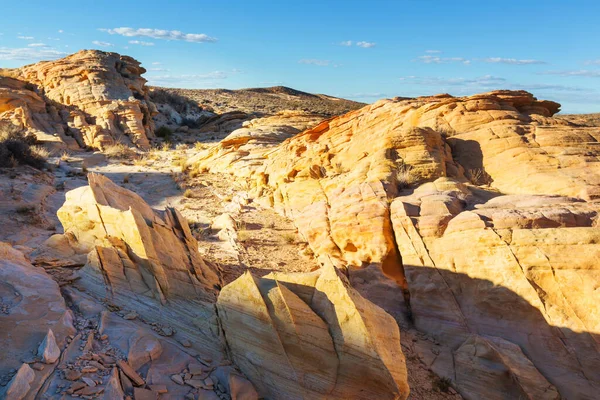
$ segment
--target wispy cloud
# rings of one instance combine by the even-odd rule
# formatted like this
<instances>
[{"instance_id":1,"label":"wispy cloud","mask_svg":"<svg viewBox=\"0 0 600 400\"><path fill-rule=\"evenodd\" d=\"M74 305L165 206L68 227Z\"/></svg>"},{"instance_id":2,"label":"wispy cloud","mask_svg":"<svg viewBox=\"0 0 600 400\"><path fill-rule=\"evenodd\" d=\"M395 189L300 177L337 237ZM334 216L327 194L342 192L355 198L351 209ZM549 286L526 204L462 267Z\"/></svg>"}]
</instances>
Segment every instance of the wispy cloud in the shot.
<instances>
[{"instance_id":1,"label":"wispy cloud","mask_svg":"<svg viewBox=\"0 0 600 400\"><path fill-rule=\"evenodd\" d=\"M162 68L149 68L148 71L157 72L168 72L169 70L170 69Z\"/></svg>"},{"instance_id":2,"label":"wispy cloud","mask_svg":"<svg viewBox=\"0 0 600 400\"><path fill-rule=\"evenodd\" d=\"M60 29L59 31L58 29L58 33L64 33L64 30Z\"/></svg>"},{"instance_id":3,"label":"wispy cloud","mask_svg":"<svg viewBox=\"0 0 600 400\"><path fill-rule=\"evenodd\" d=\"M506 83L506 79L490 75L484 75L484 76L472 78L465 78L461 77L455 78L427 77L409 76L400 78L400 81L407 84L414 84L430 86L466 86L464 85L476 86L489 87L502 85Z\"/></svg>"},{"instance_id":4,"label":"wispy cloud","mask_svg":"<svg viewBox=\"0 0 600 400\"><path fill-rule=\"evenodd\" d=\"M544 61L532 59L520 59L510 58L492 57L489 58L485 58L480 61L487 63L494 63L514 65L527 65L544 64L548 64Z\"/></svg>"},{"instance_id":5,"label":"wispy cloud","mask_svg":"<svg viewBox=\"0 0 600 400\"><path fill-rule=\"evenodd\" d=\"M166 75L162 75L148 76L147 79L152 82L167 83L176 83L180 84L187 83L192 83L200 81L217 80L222 80L228 78L227 74L221 71L214 71L209 73L203 74L194 74L172 75L168 74Z\"/></svg>"},{"instance_id":6,"label":"wispy cloud","mask_svg":"<svg viewBox=\"0 0 600 400\"><path fill-rule=\"evenodd\" d=\"M360 93L354 93L347 96L343 96L341 97L349 98L370 99L380 99L390 97L388 94L380 92L368 93L362 93L358 92Z\"/></svg>"},{"instance_id":7,"label":"wispy cloud","mask_svg":"<svg viewBox=\"0 0 600 400\"><path fill-rule=\"evenodd\" d=\"M332 62L328 60L312 59L302 59L298 61L298 63L303 64L321 66L329 66L331 63Z\"/></svg>"},{"instance_id":8,"label":"wispy cloud","mask_svg":"<svg viewBox=\"0 0 600 400\"><path fill-rule=\"evenodd\" d=\"M215 42L218 40L205 34L185 33L175 30L167 30L147 28L141 28L137 29L128 27L118 27L120 28L106 29L107 28L98 29L112 35L116 34L128 37L148 37L156 39L172 40L176 40L199 43L210 42Z\"/></svg>"},{"instance_id":9,"label":"wispy cloud","mask_svg":"<svg viewBox=\"0 0 600 400\"><path fill-rule=\"evenodd\" d=\"M35 38L31 36L17 36L18 39L25 40L32 40Z\"/></svg>"},{"instance_id":10,"label":"wispy cloud","mask_svg":"<svg viewBox=\"0 0 600 400\"><path fill-rule=\"evenodd\" d=\"M555 84L547 84L531 83L527 84L511 82L504 78L491 75L485 75L480 77L468 78L459 77L457 78L435 77L426 77L410 76L399 78L403 84L412 84L420 86L430 86L435 87L440 91L446 90L450 87L457 87L451 90L457 94L471 94L480 91L486 91L498 89L525 90L532 92L552 92L571 93L594 92L596 91L585 88L574 86Z\"/></svg>"},{"instance_id":11,"label":"wispy cloud","mask_svg":"<svg viewBox=\"0 0 600 400\"><path fill-rule=\"evenodd\" d=\"M161 63L159 62L152 62L152 65L161 65Z\"/></svg>"},{"instance_id":12,"label":"wispy cloud","mask_svg":"<svg viewBox=\"0 0 600 400\"><path fill-rule=\"evenodd\" d=\"M417 59L412 61L417 61L428 64L434 64L455 63L462 63L467 65L471 63L471 60L461 57L444 57L432 55L426 55L417 57Z\"/></svg>"},{"instance_id":13,"label":"wispy cloud","mask_svg":"<svg viewBox=\"0 0 600 400\"><path fill-rule=\"evenodd\" d=\"M93 44L100 47L110 47L115 46L112 44L107 42L101 41L92 41L92 45Z\"/></svg>"},{"instance_id":14,"label":"wispy cloud","mask_svg":"<svg viewBox=\"0 0 600 400\"><path fill-rule=\"evenodd\" d=\"M443 53L439 50L426 50L425 53L430 54L436 54Z\"/></svg>"},{"instance_id":15,"label":"wispy cloud","mask_svg":"<svg viewBox=\"0 0 600 400\"><path fill-rule=\"evenodd\" d=\"M0 47L0 60L15 60L26 61L35 60L33 61L56 59L64 56L68 54L54 49L29 47L23 48L12 48Z\"/></svg>"},{"instance_id":16,"label":"wispy cloud","mask_svg":"<svg viewBox=\"0 0 600 400\"><path fill-rule=\"evenodd\" d=\"M600 78L600 70L564 70L560 71L545 71L540 74L547 75L556 75L566 77L587 77Z\"/></svg>"},{"instance_id":17,"label":"wispy cloud","mask_svg":"<svg viewBox=\"0 0 600 400\"><path fill-rule=\"evenodd\" d=\"M364 48L371 48L376 46L376 43L372 42L363 41L359 41L355 42L351 40L346 40L348 41L343 41L338 44L341 46L350 47L354 46Z\"/></svg>"},{"instance_id":18,"label":"wispy cloud","mask_svg":"<svg viewBox=\"0 0 600 400\"><path fill-rule=\"evenodd\" d=\"M585 65L600 65L600 59L596 60L590 60L585 62Z\"/></svg>"},{"instance_id":19,"label":"wispy cloud","mask_svg":"<svg viewBox=\"0 0 600 400\"><path fill-rule=\"evenodd\" d=\"M152 42L141 41L135 40L131 40L127 43L134 44L135 44L143 46L154 46L154 43Z\"/></svg>"},{"instance_id":20,"label":"wispy cloud","mask_svg":"<svg viewBox=\"0 0 600 400\"><path fill-rule=\"evenodd\" d=\"M362 41L360 41L356 43L356 46L364 48L370 48L375 47L376 43L372 42Z\"/></svg>"},{"instance_id":21,"label":"wispy cloud","mask_svg":"<svg viewBox=\"0 0 600 400\"><path fill-rule=\"evenodd\" d=\"M29 46L27 47L49 47L46 44L42 43L32 43L27 45Z\"/></svg>"}]
</instances>

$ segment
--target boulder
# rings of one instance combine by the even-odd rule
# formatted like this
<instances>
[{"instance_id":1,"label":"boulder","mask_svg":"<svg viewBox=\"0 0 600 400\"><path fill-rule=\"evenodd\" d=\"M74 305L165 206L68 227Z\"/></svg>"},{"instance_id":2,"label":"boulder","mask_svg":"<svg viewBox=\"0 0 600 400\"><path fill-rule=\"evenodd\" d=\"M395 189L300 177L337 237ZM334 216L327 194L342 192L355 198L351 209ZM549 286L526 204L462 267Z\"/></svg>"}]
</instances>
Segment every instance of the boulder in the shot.
<instances>
[{"instance_id":1,"label":"boulder","mask_svg":"<svg viewBox=\"0 0 600 400\"><path fill-rule=\"evenodd\" d=\"M400 333L396 322L381 309L360 296L333 267L327 267L321 272L305 275L271 274L259 279L247 273L223 288L217 303L226 339L235 363L257 388L259 394L266 397L307 398L327 397L333 399L356 398L405 399L408 395L404 357L400 348ZM267 348L263 343L271 343Z\"/></svg>"}]
</instances>

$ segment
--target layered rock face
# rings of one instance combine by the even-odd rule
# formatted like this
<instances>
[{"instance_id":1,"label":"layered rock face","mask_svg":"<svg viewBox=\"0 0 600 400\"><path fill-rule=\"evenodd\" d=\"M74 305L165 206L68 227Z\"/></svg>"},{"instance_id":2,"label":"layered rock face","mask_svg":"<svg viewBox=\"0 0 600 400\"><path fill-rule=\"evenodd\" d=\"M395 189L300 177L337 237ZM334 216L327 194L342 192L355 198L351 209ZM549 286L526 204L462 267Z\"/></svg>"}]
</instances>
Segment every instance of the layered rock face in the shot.
<instances>
[{"instance_id":1,"label":"layered rock face","mask_svg":"<svg viewBox=\"0 0 600 400\"><path fill-rule=\"evenodd\" d=\"M54 235L46 242L46 246L54 251L53 257L59 259L76 258L78 254L87 254L87 262L79 272L81 285L97 299L105 299L117 305L135 310L149 320L160 320L170 334L175 330L186 340L195 339L194 346L207 351L215 358L221 358L220 335L213 304L221 284L219 270L204 261L198 251L198 243L191 233L187 222L176 209L168 208L163 211L153 210L139 195L118 186L104 176L91 173L87 176L89 185L67 192L65 203L57 212L65 231L64 235Z\"/></svg>"},{"instance_id":2,"label":"layered rock face","mask_svg":"<svg viewBox=\"0 0 600 400\"><path fill-rule=\"evenodd\" d=\"M560 106L553 102L539 101L527 92L499 91L461 98L445 95L412 99L385 100L323 123L281 143L250 162L254 150L226 141L196 160L200 168L231 173L249 182L259 197L293 220L321 263L348 271L350 280L359 292L402 320L435 337L445 348L429 360L432 370L449 379L466 398L594 398L600 386L598 340L598 259L600 163L597 128L578 127L552 116Z\"/></svg>"},{"instance_id":3,"label":"layered rock face","mask_svg":"<svg viewBox=\"0 0 600 400\"><path fill-rule=\"evenodd\" d=\"M0 243L0 349L0 374L1 378L0 397L10 399L32 398L55 368L63 348L66 344L66 338L75 332L73 325L73 314L66 306L55 281L43 271L32 266L21 253L5 243ZM35 362L45 364L40 368L30 368ZM11 379L6 378L11 370L16 372Z\"/></svg>"},{"instance_id":4,"label":"layered rock face","mask_svg":"<svg viewBox=\"0 0 600 400\"><path fill-rule=\"evenodd\" d=\"M394 319L384 311L367 300L350 287L345 277L330 266L316 273L291 275L276 273L260 278L254 277L248 272L224 288L219 297L217 305L228 345L234 361L258 388L260 395L271 398L308 399L405 399L408 395L405 361L400 346L400 332Z\"/></svg>"},{"instance_id":5,"label":"layered rock face","mask_svg":"<svg viewBox=\"0 0 600 400\"><path fill-rule=\"evenodd\" d=\"M143 148L149 148L149 139L154 137L152 117L156 112L156 108L149 100L145 80L141 76L145 71L136 60L127 56L94 50L84 50L59 60L42 62L16 69L0 71L0 101L0 119L9 120L17 125L35 131L43 142L48 137L44 135L55 135L69 145L73 145L71 137L81 146L89 146L101 149L105 146L118 142Z\"/></svg>"},{"instance_id":6,"label":"layered rock face","mask_svg":"<svg viewBox=\"0 0 600 400\"><path fill-rule=\"evenodd\" d=\"M198 245L191 233L187 222L176 209L168 208L162 212L154 210L138 195L117 185L102 175L90 173L88 177L89 185L67 192L65 204L58 211L58 216L65 230L64 236L55 238L56 242L67 241L72 242L75 251L89 253L86 271L100 285L105 286L108 296L150 297L165 303L170 297L195 298L213 298L220 284L218 273L206 264L198 252Z\"/></svg>"}]
</instances>

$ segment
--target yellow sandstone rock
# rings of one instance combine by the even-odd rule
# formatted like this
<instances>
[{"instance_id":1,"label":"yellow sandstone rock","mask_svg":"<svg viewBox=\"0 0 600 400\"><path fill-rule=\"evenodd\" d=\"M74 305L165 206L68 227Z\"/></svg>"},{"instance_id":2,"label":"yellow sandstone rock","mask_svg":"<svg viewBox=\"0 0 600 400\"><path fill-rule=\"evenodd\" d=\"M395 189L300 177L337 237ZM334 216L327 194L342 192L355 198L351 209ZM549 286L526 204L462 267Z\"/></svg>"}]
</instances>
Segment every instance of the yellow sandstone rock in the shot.
<instances>
[{"instance_id":1,"label":"yellow sandstone rock","mask_svg":"<svg viewBox=\"0 0 600 400\"><path fill-rule=\"evenodd\" d=\"M127 56L95 50L83 50L64 58L53 61L45 61L15 69L0 69L0 120L9 120L13 124L33 130L42 141L53 141L52 134L70 146L74 146L73 138L81 146L89 146L101 149L105 146L119 142L145 149L149 147L149 139L154 137L152 117L157 111L153 103L149 101L145 80L141 76L145 71L136 60Z\"/></svg>"},{"instance_id":2,"label":"yellow sandstone rock","mask_svg":"<svg viewBox=\"0 0 600 400\"><path fill-rule=\"evenodd\" d=\"M333 267L329 266L317 272L309 274L271 274L261 278L254 277L248 272L224 288L218 298L217 305L228 345L234 361L256 386L261 396L276 398L331 399L405 399L408 395L405 361L400 346L400 333L397 325L392 317L357 293Z\"/></svg>"}]
</instances>

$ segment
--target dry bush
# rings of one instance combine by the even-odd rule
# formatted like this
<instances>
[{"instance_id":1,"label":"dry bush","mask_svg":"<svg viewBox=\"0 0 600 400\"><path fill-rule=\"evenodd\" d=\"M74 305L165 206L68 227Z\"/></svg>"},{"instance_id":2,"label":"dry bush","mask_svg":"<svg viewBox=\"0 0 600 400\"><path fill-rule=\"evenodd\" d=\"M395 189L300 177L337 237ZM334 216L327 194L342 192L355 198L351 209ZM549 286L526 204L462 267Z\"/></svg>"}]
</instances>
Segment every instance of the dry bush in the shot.
<instances>
[{"instance_id":1,"label":"dry bush","mask_svg":"<svg viewBox=\"0 0 600 400\"><path fill-rule=\"evenodd\" d=\"M471 183L478 186L486 185L490 185L493 181L491 177L484 169L480 168L470 169L468 172L468 177Z\"/></svg>"},{"instance_id":2,"label":"dry bush","mask_svg":"<svg viewBox=\"0 0 600 400\"><path fill-rule=\"evenodd\" d=\"M188 149L188 145L184 143L180 143L175 146L176 150L180 151L184 151Z\"/></svg>"},{"instance_id":3,"label":"dry bush","mask_svg":"<svg viewBox=\"0 0 600 400\"><path fill-rule=\"evenodd\" d=\"M104 155L109 158L122 159L133 159L138 157L138 153L131 148L122 143L118 143L110 145L104 147L103 150Z\"/></svg>"},{"instance_id":4,"label":"dry bush","mask_svg":"<svg viewBox=\"0 0 600 400\"><path fill-rule=\"evenodd\" d=\"M397 175L397 179L398 185L400 189L408 188L418 180L415 174L414 174L412 166L407 164L403 164L398 168Z\"/></svg>"},{"instance_id":5,"label":"dry bush","mask_svg":"<svg viewBox=\"0 0 600 400\"><path fill-rule=\"evenodd\" d=\"M36 139L34 135L30 135L12 124L0 125L0 167L14 167L20 165L28 165L40 169L46 165L46 160L42 155L37 153L32 150L32 145L36 144Z\"/></svg>"},{"instance_id":6,"label":"dry bush","mask_svg":"<svg viewBox=\"0 0 600 400\"><path fill-rule=\"evenodd\" d=\"M50 155L50 151L44 147L40 145L32 145L34 146L30 146L30 148L33 153L39 157L43 159L47 159Z\"/></svg>"},{"instance_id":7,"label":"dry bush","mask_svg":"<svg viewBox=\"0 0 600 400\"><path fill-rule=\"evenodd\" d=\"M284 241L289 244L292 244L296 242L296 235L291 233L287 233L283 235L283 237Z\"/></svg>"},{"instance_id":8,"label":"dry bush","mask_svg":"<svg viewBox=\"0 0 600 400\"><path fill-rule=\"evenodd\" d=\"M183 195L184 197L189 198L193 198L194 196L194 194L192 190L188 189L186 189Z\"/></svg>"}]
</instances>

